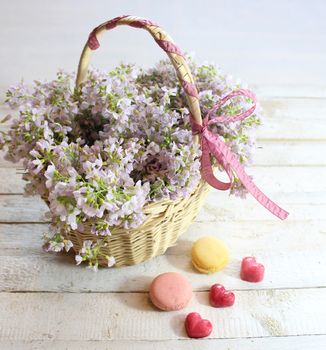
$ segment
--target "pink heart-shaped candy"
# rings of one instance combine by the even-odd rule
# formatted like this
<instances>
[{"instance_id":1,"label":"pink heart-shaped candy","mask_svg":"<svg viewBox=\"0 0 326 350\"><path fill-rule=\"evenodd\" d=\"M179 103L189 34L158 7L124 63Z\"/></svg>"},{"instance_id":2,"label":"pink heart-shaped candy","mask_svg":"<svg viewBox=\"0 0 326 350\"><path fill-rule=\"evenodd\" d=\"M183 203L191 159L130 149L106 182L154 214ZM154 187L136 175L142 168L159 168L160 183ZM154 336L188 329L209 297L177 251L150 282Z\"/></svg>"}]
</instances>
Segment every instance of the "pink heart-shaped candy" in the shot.
<instances>
[{"instance_id":1,"label":"pink heart-shaped candy","mask_svg":"<svg viewBox=\"0 0 326 350\"><path fill-rule=\"evenodd\" d=\"M201 338L206 337L211 334L212 330L212 325L210 321L208 320L202 319L202 318L199 313L193 312L189 314L188 314L185 321L185 325L186 331L189 337L192 338Z\"/></svg>"},{"instance_id":2,"label":"pink heart-shaped candy","mask_svg":"<svg viewBox=\"0 0 326 350\"><path fill-rule=\"evenodd\" d=\"M210 292L210 302L212 306L217 307L226 307L231 306L233 305L235 300L235 296L233 292L228 290L226 290L224 286L220 284L215 284L211 287Z\"/></svg>"},{"instance_id":3,"label":"pink heart-shaped candy","mask_svg":"<svg viewBox=\"0 0 326 350\"><path fill-rule=\"evenodd\" d=\"M242 280L250 282L258 282L263 281L265 268L264 267L261 263L257 263L255 257L246 257L242 260L240 276Z\"/></svg>"}]
</instances>

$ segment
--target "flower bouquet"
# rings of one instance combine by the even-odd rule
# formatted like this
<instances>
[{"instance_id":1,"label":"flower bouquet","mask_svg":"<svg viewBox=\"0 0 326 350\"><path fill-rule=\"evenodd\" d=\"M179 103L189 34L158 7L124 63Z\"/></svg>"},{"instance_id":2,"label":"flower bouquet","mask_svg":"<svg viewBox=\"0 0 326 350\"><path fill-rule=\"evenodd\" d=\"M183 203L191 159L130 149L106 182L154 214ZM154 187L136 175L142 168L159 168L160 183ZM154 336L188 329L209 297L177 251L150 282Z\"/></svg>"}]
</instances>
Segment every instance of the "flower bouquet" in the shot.
<instances>
[{"instance_id":1,"label":"flower bouquet","mask_svg":"<svg viewBox=\"0 0 326 350\"><path fill-rule=\"evenodd\" d=\"M39 194L48 205L51 224L45 239L44 250L56 252L74 250L77 265L86 260L94 270L99 266L119 266L135 264L165 252L188 227L197 214L210 185L223 190L229 189L231 194L243 197L248 190L271 211L284 219L286 213L265 197L257 198L256 187L242 169L251 162L255 146L254 131L260 122L260 112L255 106L255 96L233 82L211 64L199 65L189 58L187 65L185 57L166 33L152 22L131 16L122 16L106 22L93 30L85 46L78 69L76 86L74 86L75 75L59 71L55 80L48 82L35 81L31 88L22 83L8 90L6 103L13 109L18 109L18 116L14 118L8 132L0 134L0 148L6 148L6 159L15 162L22 161L26 171L23 176L27 183L25 188L26 194ZM88 68L90 53L99 46L98 37L106 30L122 24L146 29L171 59L159 62L154 68L143 70L129 64L122 64L108 73ZM228 184L215 179L212 168L225 170L231 179Z\"/></svg>"}]
</instances>

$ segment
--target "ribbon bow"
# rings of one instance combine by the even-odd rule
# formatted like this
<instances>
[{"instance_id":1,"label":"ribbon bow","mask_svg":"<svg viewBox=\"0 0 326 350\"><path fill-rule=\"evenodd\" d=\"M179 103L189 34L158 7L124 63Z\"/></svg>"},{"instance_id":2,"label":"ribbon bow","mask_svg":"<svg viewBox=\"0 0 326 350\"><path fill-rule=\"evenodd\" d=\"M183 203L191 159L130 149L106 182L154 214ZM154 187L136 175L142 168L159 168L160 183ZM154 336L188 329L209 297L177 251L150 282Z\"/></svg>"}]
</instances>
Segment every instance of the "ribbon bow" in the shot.
<instances>
[{"instance_id":1,"label":"ribbon bow","mask_svg":"<svg viewBox=\"0 0 326 350\"><path fill-rule=\"evenodd\" d=\"M237 159L237 157L218 135L210 131L208 127L213 124L226 123L243 120L254 113L256 106L256 97L252 92L243 89L239 89L220 99L218 103L209 111L203 120L203 125L197 124L191 115L190 118L192 129L194 135L199 134L201 139L201 147L202 151L201 164L201 173L203 178L213 187L220 190L226 190L230 188L234 180L234 172L244 186L252 195L260 203L273 214L283 220L290 214L281 208L264 194L253 182ZM253 106L248 110L232 116L225 115L213 117L218 109L229 100L237 96L249 97L253 102ZM223 182L217 179L213 172L210 155L214 156L218 162L225 170L230 180L229 182Z\"/></svg>"}]
</instances>

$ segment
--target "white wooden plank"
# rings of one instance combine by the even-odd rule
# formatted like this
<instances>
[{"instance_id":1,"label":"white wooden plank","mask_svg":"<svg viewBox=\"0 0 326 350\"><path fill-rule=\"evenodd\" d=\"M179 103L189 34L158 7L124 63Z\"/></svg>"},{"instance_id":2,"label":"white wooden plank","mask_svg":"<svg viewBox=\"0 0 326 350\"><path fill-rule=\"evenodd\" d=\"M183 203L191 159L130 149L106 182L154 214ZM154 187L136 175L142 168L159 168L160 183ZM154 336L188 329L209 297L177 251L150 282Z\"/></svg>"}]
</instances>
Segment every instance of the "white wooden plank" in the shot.
<instances>
[{"instance_id":1,"label":"white wooden plank","mask_svg":"<svg viewBox=\"0 0 326 350\"><path fill-rule=\"evenodd\" d=\"M278 220L256 201L252 196L248 195L245 201L236 197L230 197L225 193L219 192L213 189L209 194L204 205L197 218L197 222L222 221L234 220L239 221L258 221L262 220L271 221ZM320 220L324 216L326 195L324 192L316 193L275 193L265 190L265 193L271 197L278 204L286 209L290 212L290 216L287 220L295 221L299 222L304 221Z\"/></svg>"},{"instance_id":2,"label":"white wooden plank","mask_svg":"<svg viewBox=\"0 0 326 350\"><path fill-rule=\"evenodd\" d=\"M325 190L326 186L325 179L326 171L326 167L321 166L311 167L302 166L278 167L264 167L252 166L247 170L254 178L255 181L259 184L262 189L266 189L273 188L273 190L285 193L298 191L299 192L321 192ZM26 182L22 180L22 170L11 168L0 168L0 194L20 194L24 193L24 187Z\"/></svg>"},{"instance_id":3,"label":"white wooden plank","mask_svg":"<svg viewBox=\"0 0 326 350\"><path fill-rule=\"evenodd\" d=\"M224 221L232 220L245 221L272 221L277 219L248 194L247 200L243 200L236 197L229 197L227 193L219 191L213 189L209 194L204 205L197 218L197 222ZM289 220L294 221L320 220L324 215L326 204L326 192L316 193L312 192L302 193L275 193L271 191L265 191L271 198L292 213ZM38 197L24 197L21 195L0 195L0 223L21 222L46 222L44 215L48 210L44 202Z\"/></svg>"},{"instance_id":4,"label":"white wooden plank","mask_svg":"<svg viewBox=\"0 0 326 350\"><path fill-rule=\"evenodd\" d=\"M215 235L225 241L229 247L232 247L232 251L241 254L254 250L258 254L270 252L270 247L268 244L272 238L274 244L278 244L277 253L284 253L292 251L319 250L326 244L326 221L321 219L313 221L303 221L299 222L295 221L287 220L283 222L279 221L266 221L262 223L255 223L255 221L242 221L244 222L230 221L194 222L190 227L187 232L182 235L176 245L167 250L166 255L185 256L188 258L192 242L202 235ZM0 224L0 256L44 255L40 247L40 241L42 234L48 230L48 224Z\"/></svg>"},{"instance_id":5,"label":"white wooden plank","mask_svg":"<svg viewBox=\"0 0 326 350\"><path fill-rule=\"evenodd\" d=\"M4 221L5 223L9 220L13 222L23 222L27 220L29 222L45 222L46 220L44 216L47 210L48 210L44 202L38 197L23 197L22 195L12 196L8 195L0 196L0 222Z\"/></svg>"},{"instance_id":6,"label":"white wooden plank","mask_svg":"<svg viewBox=\"0 0 326 350\"><path fill-rule=\"evenodd\" d=\"M325 122L326 103L326 99L304 98L294 98L290 99L266 99L262 100L261 105L263 109L262 125L257 130L257 136L261 139L302 139L325 139L326 121Z\"/></svg>"},{"instance_id":7,"label":"white wooden plank","mask_svg":"<svg viewBox=\"0 0 326 350\"><path fill-rule=\"evenodd\" d=\"M67 256L39 255L33 254L21 256L0 256L0 287L0 291L59 292L104 292L147 291L152 280L158 274L169 271L181 272L191 281L194 290L208 290L210 286L216 283L220 283L233 290L252 290L282 288L299 288L326 287L325 268L326 261L324 251L309 250L283 253L257 253L253 247L243 254L233 250L229 265L222 271L212 275L203 275L196 272L192 267L189 256L169 255L157 257L138 266L134 266L117 269L101 269L96 273L83 267L74 267L74 258ZM256 285L240 281L239 276L241 259L245 256L254 255L267 266L266 277L263 283Z\"/></svg>"},{"instance_id":8,"label":"white wooden plank","mask_svg":"<svg viewBox=\"0 0 326 350\"><path fill-rule=\"evenodd\" d=\"M316 335L314 336L297 336L248 338L230 339L200 339L196 340L180 339L176 340L146 341L125 341L103 340L99 341L95 340L79 341L36 340L26 341L4 341L0 342L0 346L7 350L17 350L28 349L39 350L43 349L52 350L88 350L92 349L101 350L106 350L110 349L119 350L176 350L199 350L197 349L208 350L224 349L233 350L260 350L264 349L273 350L321 350L325 348L326 344L326 336L322 335Z\"/></svg>"},{"instance_id":9,"label":"white wooden plank","mask_svg":"<svg viewBox=\"0 0 326 350\"><path fill-rule=\"evenodd\" d=\"M319 287L326 286L326 258L323 247L326 245L325 222L300 223L294 222L264 222L260 224L255 222L214 222L210 223L194 223L190 228L179 240L175 246L168 249L165 255L151 260L143 264L119 269L101 269L96 273L83 267L74 266L74 257L46 253L41 250L41 234L46 231L46 225L42 224L24 225L0 225L0 291L67 291L71 292L90 291L98 292L119 291L147 291L152 278L165 271L178 271L186 275L192 283L194 290L207 290L213 284L219 282L233 289L284 288ZM204 276L196 272L191 265L190 253L192 244L197 238L207 234L216 236L224 240L230 249L231 260L228 266L222 271L212 275ZM254 255L266 265L266 278L261 284L250 284L239 280L239 274L240 262L243 256Z\"/></svg>"},{"instance_id":10,"label":"white wooden plank","mask_svg":"<svg viewBox=\"0 0 326 350\"><path fill-rule=\"evenodd\" d=\"M322 99L326 97L326 85L317 85L312 82L309 84L299 84L301 85L293 84L286 84L266 85L252 84L250 87L257 95L260 100L267 98L303 98Z\"/></svg>"},{"instance_id":11,"label":"white wooden plank","mask_svg":"<svg viewBox=\"0 0 326 350\"><path fill-rule=\"evenodd\" d=\"M319 142L306 141L300 142L296 142L285 140L279 142L269 141L258 141L257 144L258 147L256 151L253 163L257 166L326 166L326 142L323 141ZM324 174L326 174L326 170L324 170Z\"/></svg>"},{"instance_id":12,"label":"white wooden plank","mask_svg":"<svg viewBox=\"0 0 326 350\"><path fill-rule=\"evenodd\" d=\"M15 168L0 168L0 194L20 194L24 193L24 187L26 183L27 182L23 181L22 176L23 171Z\"/></svg>"},{"instance_id":13,"label":"white wooden plank","mask_svg":"<svg viewBox=\"0 0 326 350\"><path fill-rule=\"evenodd\" d=\"M3 311L0 315L1 341L16 340L20 341L33 340L75 340L79 341L90 340L151 340L182 339L186 337L184 326L184 318L187 313L195 310L212 321L214 328L210 338L233 338L242 337L312 335L326 334L326 296L325 289L319 289L251 291L236 291L236 303L234 307L217 310L209 306L207 292L196 292L189 306L183 310L175 312L157 312L148 299L148 293L99 293L93 294L85 293L81 294L63 293L0 293L0 299Z\"/></svg>"},{"instance_id":14,"label":"white wooden plank","mask_svg":"<svg viewBox=\"0 0 326 350\"><path fill-rule=\"evenodd\" d=\"M326 120L325 116L326 112L326 99L306 98L262 98L260 102L263 109L263 115L262 124L257 130L257 137L262 140L267 139L280 140L284 139L293 140L311 140L309 139L325 140ZM0 120L10 112L9 108L0 104ZM8 130L10 120L4 124L0 124L0 130Z\"/></svg>"}]
</instances>

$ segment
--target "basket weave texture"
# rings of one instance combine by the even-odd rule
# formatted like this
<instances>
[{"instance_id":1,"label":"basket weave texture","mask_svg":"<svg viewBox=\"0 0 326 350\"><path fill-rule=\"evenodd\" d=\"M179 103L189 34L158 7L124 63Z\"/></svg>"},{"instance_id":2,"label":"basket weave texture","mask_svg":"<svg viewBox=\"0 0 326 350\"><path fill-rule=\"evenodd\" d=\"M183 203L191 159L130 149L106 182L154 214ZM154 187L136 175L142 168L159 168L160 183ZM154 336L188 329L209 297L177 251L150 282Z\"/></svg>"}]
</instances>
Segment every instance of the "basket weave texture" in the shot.
<instances>
[{"instance_id":1,"label":"basket weave texture","mask_svg":"<svg viewBox=\"0 0 326 350\"><path fill-rule=\"evenodd\" d=\"M144 207L144 212L146 218L142 225L134 229L127 230L123 228L118 227L112 230L112 235L107 238L108 245L100 250L105 255L114 256L116 261L115 267L138 264L159 255L164 254L167 249L175 244L180 235L187 231L187 230L196 217L205 199L210 187L206 182L201 181L189 198L180 198L174 201L166 200L152 203ZM74 245L73 249L77 252L82 246L84 240L95 240L90 227L85 226L85 232L72 231L67 238L71 240ZM99 265L103 266L107 266L107 259L99 259Z\"/></svg>"}]
</instances>

